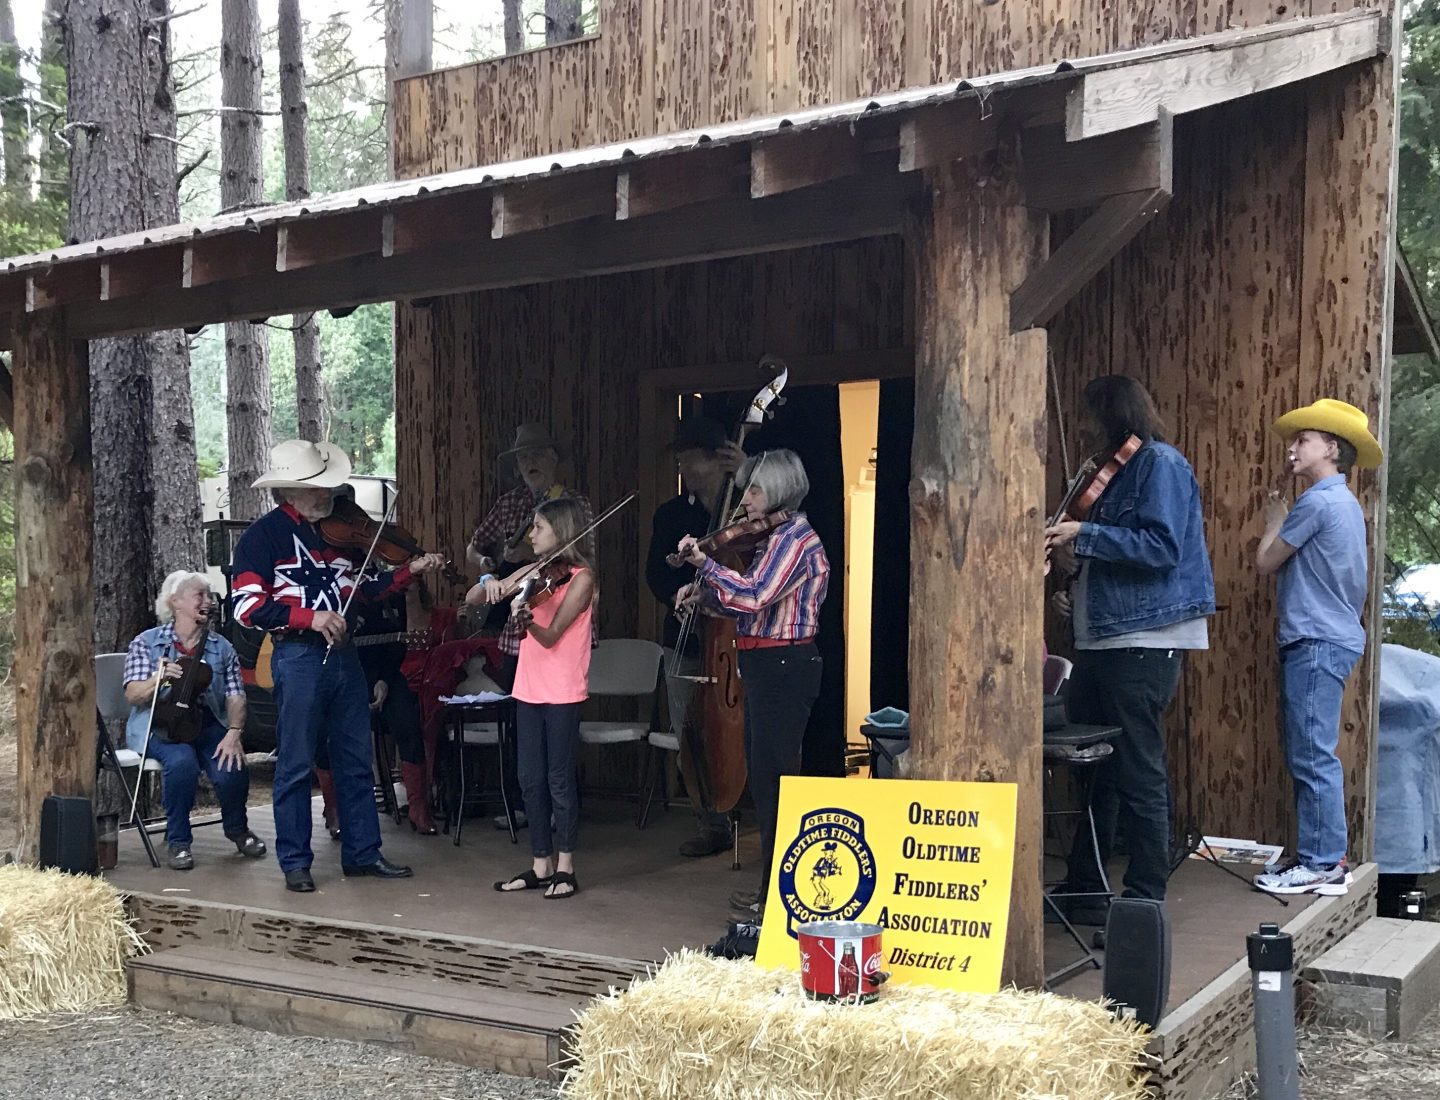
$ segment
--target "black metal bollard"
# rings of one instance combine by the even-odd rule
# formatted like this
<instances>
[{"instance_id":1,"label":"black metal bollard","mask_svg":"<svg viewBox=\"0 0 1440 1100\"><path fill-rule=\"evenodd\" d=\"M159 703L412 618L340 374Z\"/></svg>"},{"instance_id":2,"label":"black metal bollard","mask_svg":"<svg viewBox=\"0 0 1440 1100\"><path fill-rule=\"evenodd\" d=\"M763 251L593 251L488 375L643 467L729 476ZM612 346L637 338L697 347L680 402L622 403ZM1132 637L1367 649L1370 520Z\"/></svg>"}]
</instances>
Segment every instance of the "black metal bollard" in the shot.
<instances>
[{"instance_id":1,"label":"black metal bollard","mask_svg":"<svg viewBox=\"0 0 1440 1100\"><path fill-rule=\"evenodd\" d=\"M1292 979L1293 955L1292 938L1273 923L1262 923L1258 932L1247 936L1247 952L1252 975L1252 993L1254 1004L1259 1100L1299 1100L1294 998Z\"/></svg>"}]
</instances>

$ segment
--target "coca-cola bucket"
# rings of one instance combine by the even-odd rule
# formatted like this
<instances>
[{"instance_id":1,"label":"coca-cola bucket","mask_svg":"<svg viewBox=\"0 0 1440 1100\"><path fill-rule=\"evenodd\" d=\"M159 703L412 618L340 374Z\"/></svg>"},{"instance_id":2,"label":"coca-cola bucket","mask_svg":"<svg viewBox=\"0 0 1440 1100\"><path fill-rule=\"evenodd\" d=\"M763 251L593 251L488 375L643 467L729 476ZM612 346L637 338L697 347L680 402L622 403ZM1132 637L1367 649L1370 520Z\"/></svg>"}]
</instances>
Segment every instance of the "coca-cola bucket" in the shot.
<instances>
[{"instance_id":1,"label":"coca-cola bucket","mask_svg":"<svg viewBox=\"0 0 1440 1100\"><path fill-rule=\"evenodd\" d=\"M852 1003L868 1003L877 999L879 986L890 976L881 970L882 956L882 928L876 924L842 921L823 921L803 924L796 929L801 956L801 983L806 993L811 999Z\"/></svg>"}]
</instances>

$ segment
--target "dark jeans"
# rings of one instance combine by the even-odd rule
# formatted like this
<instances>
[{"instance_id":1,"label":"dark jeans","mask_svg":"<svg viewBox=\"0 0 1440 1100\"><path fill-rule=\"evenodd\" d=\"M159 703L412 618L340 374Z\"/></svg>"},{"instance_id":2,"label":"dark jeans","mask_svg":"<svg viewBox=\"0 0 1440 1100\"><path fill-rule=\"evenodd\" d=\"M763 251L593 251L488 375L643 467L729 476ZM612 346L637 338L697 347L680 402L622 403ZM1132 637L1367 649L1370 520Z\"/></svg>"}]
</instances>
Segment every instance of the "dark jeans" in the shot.
<instances>
[{"instance_id":1,"label":"dark jeans","mask_svg":"<svg viewBox=\"0 0 1440 1100\"><path fill-rule=\"evenodd\" d=\"M762 848L760 888L762 900L767 895L776 833L781 776L800 774L802 744L810 713L819 692L822 662L814 643L800 645L740 651L739 668L745 699L745 747L749 788L757 812Z\"/></svg>"},{"instance_id":2,"label":"dark jeans","mask_svg":"<svg viewBox=\"0 0 1440 1100\"><path fill-rule=\"evenodd\" d=\"M1184 658L1184 650L1126 649L1077 651L1067 699L1068 717L1075 723L1120 726L1123 732L1112 742L1115 751L1106 762L1096 766L1092 801L1096 836L1101 859L1108 861L1113 849L1118 818L1130 854L1124 878L1124 896L1164 900L1170 868L1170 791L1163 717L1176 692ZM1078 892L1099 892L1102 888L1087 823L1082 820L1070 854L1066 888Z\"/></svg>"},{"instance_id":3,"label":"dark jeans","mask_svg":"<svg viewBox=\"0 0 1440 1100\"><path fill-rule=\"evenodd\" d=\"M501 753L501 782L504 792L505 799L512 812L521 812L526 810L526 803L518 773L518 761L514 753ZM507 693L513 690L513 685L518 669L518 656L505 654L495 679L499 687Z\"/></svg>"},{"instance_id":4,"label":"dark jeans","mask_svg":"<svg viewBox=\"0 0 1440 1100\"><path fill-rule=\"evenodd\" d=\"M173 743L154 737L149 742L148 755L162 765L162 800L167 817L166 840L169 845L189 847L193 838L189 816L194 804L199 776L202 771L210 778L220 804L223 830L227 837L241 836L248 830L246 804L249 787L249 772L245 769L221 770L214 754L226 733L225 728L207 714L207 720L198 739L188 744Z\"/></svg>"},{"instance_id":5,"label":"dark jeans","mask_svg":"<svg viewBox=\"0 0 1440 1100\"><path fill-rule=\"evenodd\" d=\"M277 859L283 872L311 866L311 774L318 744L326 744L336 788L343 866L367 866L379 860L381 840L373 789L373 762L368 689L354 646L332 649L327 662L325 646L290 640L276 643L272 664L277 711L278 749L274 787Z\"/></svg>"},{"instance_id":6,"label":"dark jeans","mask_svg":"<svg viewBox=\"0 0 1440 1100\"><path fill-rule=\"evenodd\" d=\"M425 764L425 753L420 702L403 675L396 675L393 679L387 680L387 694L385 702L378 712L385 732L394 739L401 760L406 763L421 765Z\"/></svg>"},{"instance_id":7,"label":"dark jeans","mask_svg":"<svg viewBox=\"0 0 1440 1100\"><path fill-rule=\"evenodd\" d=\"M579 799L577 768L580 717L583 703L559 704L533 704L516 701L518 775L528 809L529 829L533 855L538 858L551 855L556 849L569 853L575 850L578 833Z\"/></svg>"}]
</instances>

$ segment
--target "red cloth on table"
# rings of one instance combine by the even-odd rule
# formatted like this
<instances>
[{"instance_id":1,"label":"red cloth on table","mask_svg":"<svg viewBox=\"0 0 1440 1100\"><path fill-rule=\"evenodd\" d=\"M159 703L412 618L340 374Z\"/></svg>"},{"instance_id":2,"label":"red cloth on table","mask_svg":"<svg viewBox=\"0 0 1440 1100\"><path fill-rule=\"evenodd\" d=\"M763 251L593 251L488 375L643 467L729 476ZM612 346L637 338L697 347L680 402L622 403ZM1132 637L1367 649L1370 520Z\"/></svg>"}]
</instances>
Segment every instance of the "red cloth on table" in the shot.
<instances>
[{"instance_id":1,"label":"red cloth on table","mask_svg":"<svg viewBox=\"0 0 1440 1100\"><path fill-rule=\"evenodd\" d=\"M477 653L485 655L488 669L498 669L502 656L497 637L476 637L443 642L430 650L409 654L402 668L420 701L423 732L427 743L434 744L439 732L444 707L439 696L451 694L463 676L463 666Z\"/></svg>"}]
</instances>

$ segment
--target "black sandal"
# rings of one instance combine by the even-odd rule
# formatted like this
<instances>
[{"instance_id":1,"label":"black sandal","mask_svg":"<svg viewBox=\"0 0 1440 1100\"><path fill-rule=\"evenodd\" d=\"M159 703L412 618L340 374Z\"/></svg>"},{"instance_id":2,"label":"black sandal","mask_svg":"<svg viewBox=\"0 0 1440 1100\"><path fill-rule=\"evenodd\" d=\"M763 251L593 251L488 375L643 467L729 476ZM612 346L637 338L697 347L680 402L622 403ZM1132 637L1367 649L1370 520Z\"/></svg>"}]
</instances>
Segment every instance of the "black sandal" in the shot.
<instances>
[{"instance_id":1,"label":"black sandal","mask_svg":"<svg viewBox=\"0 0 1440 1100\"><path fill-rule=\"evenodd\" d=\"M552 883L552 878L539 878L532 869L528 869L521 873L513 876L509 879L495 882L494 889L499 892L522 892L522 890L529 890L544 889ZM507 889L511 884L517 882L523 883L522 887Z\"/></svg>"},{"instance_id":2,"label":"black sandal","mask_svg":"<svg viewBox=\"0 0 1440 1100\"><path fill-rule=\"evenodd\" d=\"M578 881L573 873L557 871L552 877L549 883L549 890L544 894L545 900L556 900L567 899L574 896L579 890ZM553 893L549 892L558 886L570 886L569 890L564 893Z\"/></svg>"}]
</instances>

